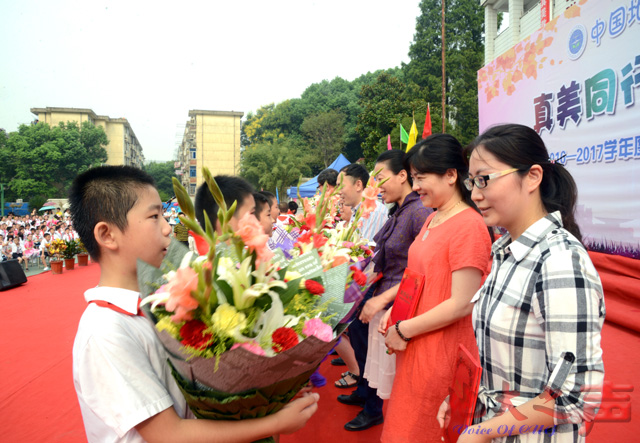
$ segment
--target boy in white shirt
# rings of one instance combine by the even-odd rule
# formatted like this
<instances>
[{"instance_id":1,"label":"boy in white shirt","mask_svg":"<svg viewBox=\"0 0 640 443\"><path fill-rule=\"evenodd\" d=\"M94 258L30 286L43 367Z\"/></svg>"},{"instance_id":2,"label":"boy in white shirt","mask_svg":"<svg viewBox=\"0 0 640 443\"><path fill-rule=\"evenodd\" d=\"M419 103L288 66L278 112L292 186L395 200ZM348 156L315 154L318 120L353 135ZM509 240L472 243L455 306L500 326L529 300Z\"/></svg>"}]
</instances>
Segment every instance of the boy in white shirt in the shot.
<instances>
[{"instance_id":1,"label":"boy in white shirt","mask_svg":"<svg viewBox=\"0 0 640 443\"><path fill-rule=\"evenodd\" d=\"M276 434L293 432L303 426L317 408L317 393L294 401L276 414L256 419L236 421L214 421L193 419L166 363L167 356L149 321L136 313L140 297L136 269L138 259L159 267L170 243L171 227L163 217L162 204L152 178L141 170L126 166L104 166L91 169L76 178L70 193L71 212L73 224L90 255L101 267L99 286L88 290L85 294L88 305L80 321L73 349L73 378L89 442L117 441L128 442L156 441L169 442L250 442Z\"/></svg>"},{"instance_id":2,"label":"boy in white shirt","mask_svg":"<svg viewBox=\"0 0 640 443\"><path fill-rule=\"evenodd\" d=\"M46 262L46 258L50 256L48 250L51 238L51 234L47 232L43 234L43 238L40 243L40 252L41 250L40 256L44 269L44 271L48 271L49 269Z\"/></svg>"}]
</instances>

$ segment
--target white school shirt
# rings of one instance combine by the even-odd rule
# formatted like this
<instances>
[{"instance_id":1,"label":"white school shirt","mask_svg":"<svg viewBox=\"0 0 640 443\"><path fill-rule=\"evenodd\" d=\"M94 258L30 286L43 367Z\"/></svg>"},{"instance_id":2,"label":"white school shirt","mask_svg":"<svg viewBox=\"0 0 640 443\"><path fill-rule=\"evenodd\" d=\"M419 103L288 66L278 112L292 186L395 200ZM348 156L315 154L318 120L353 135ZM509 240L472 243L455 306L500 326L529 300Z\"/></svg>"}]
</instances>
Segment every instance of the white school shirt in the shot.
<instances>
[{"instance_id":1,"label":"white school shirt","mask_svg":"<svg viewBox=\"0 0 640 443\"><path fill-rule=\"evenodd\" d=\"M150 322L142 316L123 314L90 302L80 320L73 348L73 377L87 436L88 442L144 442L134 426L173 406L178 416L184 418L193 418L166 362L167 355ZM85 301L100 300L108 302L132 314L137 312L139 293L119 288L97 287L85 291Z\"/></svg>"}]
</instances>

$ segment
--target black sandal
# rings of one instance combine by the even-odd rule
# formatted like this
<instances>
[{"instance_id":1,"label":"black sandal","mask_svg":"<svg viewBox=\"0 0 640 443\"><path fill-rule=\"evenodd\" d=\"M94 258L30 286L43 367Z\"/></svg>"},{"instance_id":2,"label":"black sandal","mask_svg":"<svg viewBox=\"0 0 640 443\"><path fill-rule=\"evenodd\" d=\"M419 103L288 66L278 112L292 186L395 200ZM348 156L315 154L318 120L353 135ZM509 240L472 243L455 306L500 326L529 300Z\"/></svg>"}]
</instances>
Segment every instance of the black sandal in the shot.
<instances>
[{"instance_id":1,"label":"black sandal","mask_svg":"<svg viewBox=\"0 0 640 443\"><path fill-rule=\"evenodd\" d=\"M357 375L356 375L349 371L348 371L344 373L343 373L341 378L337 381L334 383L335 387L342 389L352 388L356 386L361 376ZM346 380L346 376L350 376L354 381L352 383L348 383Z\"/></svg>"}]
</instances>

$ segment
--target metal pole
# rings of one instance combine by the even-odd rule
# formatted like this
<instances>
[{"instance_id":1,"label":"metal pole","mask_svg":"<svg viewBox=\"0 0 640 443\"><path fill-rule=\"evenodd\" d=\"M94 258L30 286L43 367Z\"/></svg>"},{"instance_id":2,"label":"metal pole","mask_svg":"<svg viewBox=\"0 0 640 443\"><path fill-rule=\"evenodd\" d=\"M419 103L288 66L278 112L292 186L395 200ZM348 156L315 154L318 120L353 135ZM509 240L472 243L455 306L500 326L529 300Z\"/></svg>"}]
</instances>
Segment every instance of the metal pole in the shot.
<instances>
[{"instance_id":1,"label":"metal pole","mask_svg":"<svg viewBox=\"0 0 640 443\"><path fill-rule=\"evenodd\" d=\"M445 55L445 0L442 0L441 28L442 37L441 42L442 40L442 132L445 133L446 121L445 107L446 97L446 90L445 88L446 82Z\"/></svg>"}]
</instances>

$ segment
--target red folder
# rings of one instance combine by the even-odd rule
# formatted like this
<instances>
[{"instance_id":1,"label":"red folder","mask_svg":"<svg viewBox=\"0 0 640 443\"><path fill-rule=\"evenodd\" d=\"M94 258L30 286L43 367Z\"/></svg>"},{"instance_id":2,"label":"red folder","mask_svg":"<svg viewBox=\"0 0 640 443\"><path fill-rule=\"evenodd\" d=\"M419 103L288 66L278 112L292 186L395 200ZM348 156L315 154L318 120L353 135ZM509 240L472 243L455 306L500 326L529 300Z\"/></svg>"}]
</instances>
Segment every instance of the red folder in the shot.
<instances>
[{"instance_id":1,"label":"red folder","mask_svg":"<svg viewBox=\"0 0 640 443\"><path fill-rule=\"evenodd\" d=\"M387 329L398 321L406 320L413 317L415 313L418 301L423 290L425 279L424 275L406 268L403 275L393 306L387 325Z\"/></svg>"},{"instance_id":2,"label":"red folder","mask_svg":"<svg viewBox=\"0 0 640 443\"><path fill-rule=\"evenodd\" d=\"M449 389L450 421L445 433L445 442L450 443L455 443L458 439L466 427L471 426L473 422L482 369L480 364L464 345L460 344L456 361L453 383Z\"/></svg>"}]
</instances>

